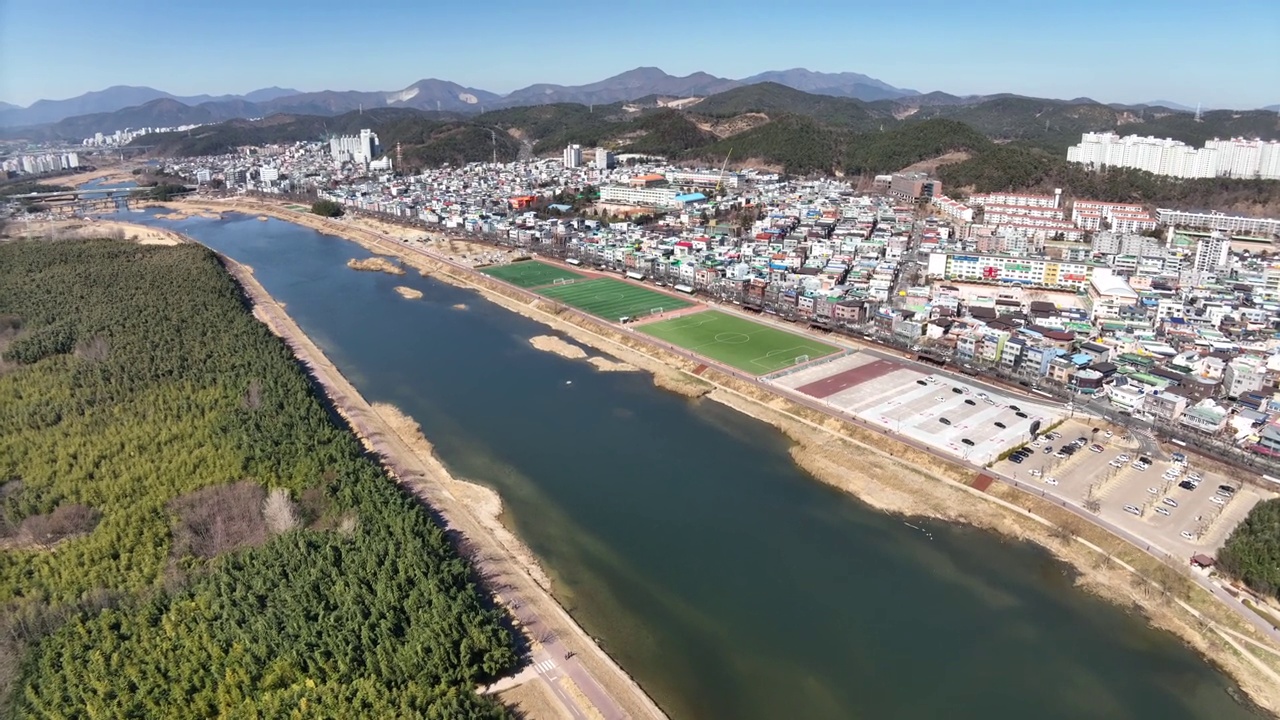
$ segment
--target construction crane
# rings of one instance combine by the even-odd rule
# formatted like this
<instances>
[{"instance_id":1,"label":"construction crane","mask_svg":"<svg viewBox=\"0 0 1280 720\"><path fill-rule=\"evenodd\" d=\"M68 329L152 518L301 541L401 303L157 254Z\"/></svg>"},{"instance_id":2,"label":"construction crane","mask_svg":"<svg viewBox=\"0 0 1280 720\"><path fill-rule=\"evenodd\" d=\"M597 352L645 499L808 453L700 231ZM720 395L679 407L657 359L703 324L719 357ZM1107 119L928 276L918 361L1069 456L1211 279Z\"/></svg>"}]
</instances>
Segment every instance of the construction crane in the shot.
<instances>
[{"instance_id":1,"label":"construction crane","mask_svg":"<svg viewBox=\"0 0 1280 720\"><path fill-rule=\"evenodd\" d=\"M723 195L724 191L723 187L724 183L725 172L732 153L732 147L730 149L723 164L719 176L715 191L716 196L719 197Z\"/></svg>"}]
</instances>

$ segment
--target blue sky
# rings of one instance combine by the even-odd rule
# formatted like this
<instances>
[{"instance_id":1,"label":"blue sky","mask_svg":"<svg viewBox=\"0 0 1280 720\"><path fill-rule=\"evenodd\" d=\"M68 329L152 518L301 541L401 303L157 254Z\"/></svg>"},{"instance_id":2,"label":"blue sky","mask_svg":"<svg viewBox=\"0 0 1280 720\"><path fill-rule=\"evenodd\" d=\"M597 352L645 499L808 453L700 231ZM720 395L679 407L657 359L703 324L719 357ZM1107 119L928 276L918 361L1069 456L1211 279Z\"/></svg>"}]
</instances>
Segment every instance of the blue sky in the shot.
<instances>
[{"instance_id":1,"label":"blue sky","mask_svg":"<svg viewBox=\"0 0 1280 720\"><path fill-rule=\"evenodd\" d=\"M467 2L356 2L269 0L67 2L63 0L0 0L0 100L25 105L39 98L60 99L113 85L147 85L180 95L238 93L273 85L304 90L397 90L423 78L436 77L500 93L538 82L581 85L645 64L681 75L700 70L724 77L743 77L766 70L805 67L815 70L861 72L896 86L961 94L1007 92L1063 99L1086 96L1105 102L1140 102L1158 99L1209 107L1252 107L1280 103L1280 57L1276 52L1280 0L1222 0L1214 3L1156 0L1049 2L1000 1L826 2L759 0L648 0L641 2L542 0Z\"/></svg>"}]
</instances>

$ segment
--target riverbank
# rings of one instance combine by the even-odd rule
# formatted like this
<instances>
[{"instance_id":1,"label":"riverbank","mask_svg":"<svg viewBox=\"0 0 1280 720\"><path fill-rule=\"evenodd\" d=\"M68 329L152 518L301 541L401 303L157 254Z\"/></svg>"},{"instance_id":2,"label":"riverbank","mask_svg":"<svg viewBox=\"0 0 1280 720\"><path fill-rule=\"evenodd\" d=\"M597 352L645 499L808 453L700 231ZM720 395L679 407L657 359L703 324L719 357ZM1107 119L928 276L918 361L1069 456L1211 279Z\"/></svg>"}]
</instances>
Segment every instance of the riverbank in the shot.
<instances>
[{"instance_id":1,"label":"riverbank","mask_svg":"<svg viewBox=\"0 0 1280 720\"><path fill-rule=\"evenodd\" d=\"M63 239L103 238L125 240L147 245L173 245L189 241L179 233L159 228L122 221L88 218L65 219L67 220L11 221L4 225L4 233L12 237Z\"/></svg>"},{"instance_id":2,"label":"riverbank","mask_svg":"<svg viewBox=\"0 0 1280 720\"><path fill-rule=\"evenodd\" d=\"M486 487L454 478L441 463L415 421L391 405L370 405L253 277L252 269L225 258L225 264L251 299L254 315L287 343L369 451L381 458L390 475L440 515L444 522L463 536L463 551L520 627L530 633L537 662L567 656L562 668L576 685L584 690L582 698L573 698L586 716L649 718L664 718L664 714L622 670L580 628L549 593L550 582L531 552L501 522L502 504L498 494Z\"/></svg>"},{"instance_id":3,"label":"riverbank","mask_svg":"<svg viewBox=\"0 0 1280 720\"><path fill-rule=\"evenodd\" d=\"M622 329L557 308L519 290L388 239L352 220L313 228L352 240L379 254L393 254L411 266L446 282L478 290L495 303L557 330L585 346L601 350L654 374L656 383L690 397L705 396L773 424L796 443L791 453L798 463L819 480L840 488L883 511L962 522L1041 545L1076 569L1080 586L1120 604L1142 612L1152 623L1179 636L1236 679L1259 704L1275 712L1280 706L1280 685L1275 679L1280 665L1270 653L1245 655L1228 637L1234 632L1270 647L1268 642L1224 605L1190 583L1184 568L1170 568L1117 538L1045 501L998 485L984 494L969 487L974 471L795 403L770 391L666 351ZM273 207L271 215L293 221L294 212ZM249 212L265 212L257 202Z\"/></svg>"}]
</instances>

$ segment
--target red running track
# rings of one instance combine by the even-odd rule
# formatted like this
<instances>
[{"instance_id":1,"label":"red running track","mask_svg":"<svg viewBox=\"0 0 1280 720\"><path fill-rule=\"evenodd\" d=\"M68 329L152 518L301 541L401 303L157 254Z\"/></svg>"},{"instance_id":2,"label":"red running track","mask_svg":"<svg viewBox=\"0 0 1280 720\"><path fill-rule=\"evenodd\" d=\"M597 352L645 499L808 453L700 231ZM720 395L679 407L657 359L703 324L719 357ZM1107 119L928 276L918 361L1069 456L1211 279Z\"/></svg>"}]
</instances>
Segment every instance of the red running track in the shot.
<instances>
[{"instance_id":1,"label":"red running track","mask_svg":"<svg viewBox=\"0 0 1280 720\"><path fill-rule=\"evenodd\" d=\"M870 363L835 374L797 388L798 392L817 398L825 398L873 379L883 376L900 369L904 369L905 365L889 360L879 359Z\"/></svg>"}]
</instances>

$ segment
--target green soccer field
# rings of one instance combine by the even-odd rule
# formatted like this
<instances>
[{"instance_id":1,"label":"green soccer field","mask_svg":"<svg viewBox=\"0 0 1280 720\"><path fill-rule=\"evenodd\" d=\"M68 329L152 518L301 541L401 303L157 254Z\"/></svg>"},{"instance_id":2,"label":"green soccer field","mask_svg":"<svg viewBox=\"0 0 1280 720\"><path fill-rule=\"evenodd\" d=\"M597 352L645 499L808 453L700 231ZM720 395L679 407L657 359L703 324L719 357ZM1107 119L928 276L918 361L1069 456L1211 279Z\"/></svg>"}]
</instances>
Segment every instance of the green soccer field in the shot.
<instances>
[{"instance_id":1,"label":"green soccer field","mask_svg":"<svg viewBox=\"0 0 1280 720\"><path fill-rule=\"evenodd\" d=\"M522 261L505 265L483 268L480 272L523 288L528 288L552 284L555 280L583 277L574 272L541 262L535 261Z\"/></svg>"},{"instance_id":2,"label":"green soccer field","mask_svg":"<svg viewBox=\"0 0 1280 720\"><path fill-rule=\"evenodd\" d=\"M798 358L814 359L836 353L840 349L800 335L776 329L745 319L713 310L637 326L638 331L690 350L714 360L751 373L764 374L795 365Z\"/></svg>"},{"instance_id":3,"label":"green soccer field","mask_svg":"<svg viewBox=\"0 0 1280 720\"><path fill-rule=\"evenodd\" d=\"M548 286L537 290L538 294L611 321L616 321L623 317L642 317L659 308L664 312L687 307L690 303L667 295L610 278L600 278L588 280L578 280L572 283Z\"/></svg>"}]
</instances>

